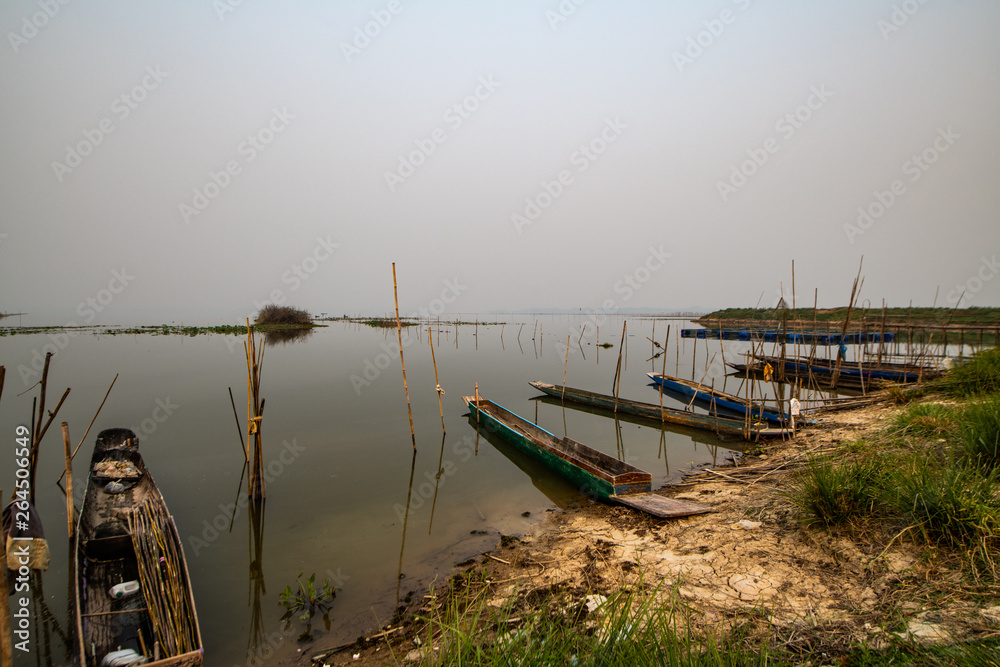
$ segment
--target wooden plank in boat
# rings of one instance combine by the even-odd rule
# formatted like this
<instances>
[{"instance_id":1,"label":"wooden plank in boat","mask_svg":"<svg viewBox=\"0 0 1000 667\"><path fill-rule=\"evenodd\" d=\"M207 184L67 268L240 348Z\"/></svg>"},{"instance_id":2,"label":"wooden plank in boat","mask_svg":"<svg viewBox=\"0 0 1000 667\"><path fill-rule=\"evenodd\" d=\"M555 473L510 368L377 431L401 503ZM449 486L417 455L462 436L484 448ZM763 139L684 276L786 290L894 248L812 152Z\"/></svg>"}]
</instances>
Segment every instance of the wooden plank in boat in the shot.
<instances>
[{"instance_id":1,"label":"wooden plank in boat","mask_svg":"<svg viewBox=\"0 0 1000 667\"><path fill-rule=\"evenodd\" d=\"M686 501L678 500L649 492L623 495L610 495L610 500L617 502L661 518L676 518L714 511L710 507Z\"/></svg>"}]
</instances>

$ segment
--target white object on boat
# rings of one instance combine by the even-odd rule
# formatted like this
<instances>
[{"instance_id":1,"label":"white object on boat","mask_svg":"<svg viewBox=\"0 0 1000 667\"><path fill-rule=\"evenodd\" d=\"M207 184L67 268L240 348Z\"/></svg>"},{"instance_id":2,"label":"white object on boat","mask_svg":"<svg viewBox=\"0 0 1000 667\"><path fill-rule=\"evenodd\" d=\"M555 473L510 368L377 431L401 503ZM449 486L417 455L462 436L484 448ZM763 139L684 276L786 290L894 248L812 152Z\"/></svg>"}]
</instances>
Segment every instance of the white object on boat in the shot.
<instances>
[{"instance_id":1,"label":"white object on boat","mask_svg":"<svg viewBox=\"0 0 1000 667\"><path fill-rule=\"evenodd\" d=\"M121 598L130 596L138 592L140 588L140 586L138 581L133 580L117 584L110 589L109 590L109 596L113 598Z\"/></svg>"},{"instance_id":2,"label":"white object on boat","mask_svg":"<svg viewBox=\"0 0 1000 667\"><path fill-rule=\"evenodd\" d=\"M130 667L134 665L141 665L148 662L148 658L138 653L133 649L125 649L111 652L104 656L101 663L102 667Z\"/></svg>"}]
</instances>

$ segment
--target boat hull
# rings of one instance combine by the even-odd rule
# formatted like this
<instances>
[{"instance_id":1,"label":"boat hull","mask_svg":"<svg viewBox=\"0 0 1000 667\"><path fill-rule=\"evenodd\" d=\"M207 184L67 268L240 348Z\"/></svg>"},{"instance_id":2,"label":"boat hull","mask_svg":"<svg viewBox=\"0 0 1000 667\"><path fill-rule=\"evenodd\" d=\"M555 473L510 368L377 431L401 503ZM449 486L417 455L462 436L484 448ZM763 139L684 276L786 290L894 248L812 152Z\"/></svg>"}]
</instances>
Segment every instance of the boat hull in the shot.
<instances>
[{"instance_id":1,"label":"boat hull","mask_svg":"<svg viewBox=\"0 0 1000 667\"><path fill-rule=\"evenodd\" d=\"M737 415L745 417L749 409L751 418L765 420L771 423L781 425L789 421L788 416L773 411L756 404L748 409L748 403L738 398L719 391L701 386L696 383L656 373L646 373L650 378L658 385L692 399L701 406L713 411L720 410L727 410Z\"/></svg>"}]
</instances>

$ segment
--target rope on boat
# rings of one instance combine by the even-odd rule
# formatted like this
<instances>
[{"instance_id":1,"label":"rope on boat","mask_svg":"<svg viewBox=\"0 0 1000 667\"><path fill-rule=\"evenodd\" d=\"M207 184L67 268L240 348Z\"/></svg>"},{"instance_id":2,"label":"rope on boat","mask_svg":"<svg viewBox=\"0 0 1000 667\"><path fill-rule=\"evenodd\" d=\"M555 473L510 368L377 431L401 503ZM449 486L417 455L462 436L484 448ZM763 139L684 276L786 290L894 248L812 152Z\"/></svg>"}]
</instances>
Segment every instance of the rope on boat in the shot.
<instances>
[{"instance_id":1,"label":"rope on boat","mask_svg":"<svg viewBox=\"0 0 1000 667\"><path fill-rule=\"evenodd\" d=\"M193 621L194 613L182 570L182 560L175 540L170 536L173 532L168 524L172 521L162 504L146 500L128 515L128 524L137 561L140 580L147 604L155 636L166 657L179 655L199 649Z\"/></svg>"}]
</instances>

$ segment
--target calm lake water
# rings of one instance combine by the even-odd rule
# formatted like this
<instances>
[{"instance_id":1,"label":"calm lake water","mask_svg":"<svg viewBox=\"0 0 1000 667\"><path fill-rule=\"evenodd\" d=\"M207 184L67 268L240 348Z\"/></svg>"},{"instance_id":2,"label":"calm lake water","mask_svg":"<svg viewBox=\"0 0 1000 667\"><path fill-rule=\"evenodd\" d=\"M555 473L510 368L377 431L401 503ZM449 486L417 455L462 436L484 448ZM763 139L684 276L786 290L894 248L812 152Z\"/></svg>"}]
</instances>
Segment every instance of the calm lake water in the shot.
<instances>
[{"instance_id":1,"label":"calm lake water","mask_svg":"<svg viewBox=\"0 0 1000 667\"><path fill-rule=\"evenodd\" d=\"M245 421L246 369L242 338L230 336L74 335L21 335L0 338L0 363L8 369L0 410L0 431L8 446L0 484L9 493L14 481L12 458L16 426L29 423L35 379L31 361L41 359L48 344L59 347L50 369L47 407L52 410L66 386L73 389L42 444L36 498L52 554L51 568L33 583L32 654L16 656L15 665L67 665L71 627L65 497L56 483L64 464L59 422L68 421L74 446L80 439L116 372L121 375L74 464L80 490L97 434L103 428L130 427L138 433L143 454L182 535L193 582L208 665L274 664L274 657L294 656L302 622L284 623L278 594L301 573L331 580L338 588L327 626L316 618L312 647L331 647L373 631L391 618L398 597L446 579L452 566L496 545L500 535L521 535L553 509L585 502L572 487L475 432L460 397L472 394L478 381L480 394L560 435L566 435L653 473L655 489L696 465L720 462L734 453L710 435L661 429L538 401L529 380L562 383L570 335L567 385L611 394L623 319L601 316L599 336L614 348L599 349L592 316L477 316L495 324L431 325L447 430L443 436L427 326L405 329L404 352L418 451L413 455L395 330L333 321L303 341L266 347L260 392L266 401L263 433L267 499L262 517L247 512L242 450L227 387ZM662 343L671 324L665 372L700 379L735 392L740 381L725 377L721 345L729 362L747 349L748 343L682 340L677 348L677 332L687 321L630 317L620 396L657 403L646 372L665 368L648 337ZM667 396L665 405L680 406Z\"/></svg>"}]
</instances>

